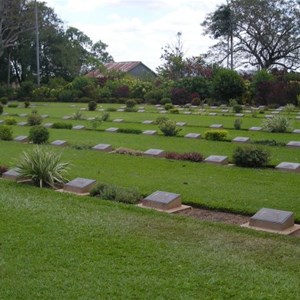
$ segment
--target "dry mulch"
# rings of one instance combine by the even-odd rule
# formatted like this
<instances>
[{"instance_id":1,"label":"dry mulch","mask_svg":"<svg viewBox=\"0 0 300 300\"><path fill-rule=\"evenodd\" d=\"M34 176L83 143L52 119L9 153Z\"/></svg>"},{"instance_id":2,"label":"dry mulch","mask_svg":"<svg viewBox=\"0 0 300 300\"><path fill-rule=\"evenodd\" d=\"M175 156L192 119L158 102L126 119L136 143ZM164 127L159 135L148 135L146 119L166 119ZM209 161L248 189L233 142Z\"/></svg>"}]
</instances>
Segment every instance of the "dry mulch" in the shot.
<instances>
[{"instance_id":1,"label":"dry mulch","mask_svg":"<svg viewBox=\"0 0 300 300\"><path fill-rule=\"evenodd\" d=\"M177 213L179 214L189 216L198 219L217 222L222 222L228 224L241 225L248 222L250 217L248 216L237 214L217 211L199 208L192 208L192 209L179 212ZM295 236L300 237L300 230L297 230L297 231L291 234L291 236Z\"/></svg>"}]
</instances>

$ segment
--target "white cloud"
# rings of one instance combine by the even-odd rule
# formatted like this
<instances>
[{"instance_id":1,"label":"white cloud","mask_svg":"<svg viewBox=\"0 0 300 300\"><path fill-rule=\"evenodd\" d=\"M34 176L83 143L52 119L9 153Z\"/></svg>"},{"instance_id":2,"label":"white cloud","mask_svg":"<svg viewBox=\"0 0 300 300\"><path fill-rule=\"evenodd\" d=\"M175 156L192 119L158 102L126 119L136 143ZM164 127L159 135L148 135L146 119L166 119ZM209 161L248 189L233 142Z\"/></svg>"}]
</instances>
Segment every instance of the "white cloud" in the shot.
<instances>
[{"instance_id":1,"label":"white cloud","mask_svg":"<svg viewBox=\"0 0 300 300\"><path fill-rule=\"evenodd\" d=\"M207 51L212 42L209 38L202 35L202 29L200 24L204 19L206 14L214 10L217 4L221 4L225 1L219 0L202 1L164 0L86 0L78 0L48 0L47 3L55 9L60 17L64 20L70 18L77 10L82 12L76 17L72 23L68 22L68 25L76 27L85 33L95 42L101 39L104 42L109 45L108 52L113 56L116 61L137 60L141 60L151 68L155 70L156 67L161 64L160 57L162 49L167 43L172 44L175 40L177 32L181 32L185 52L187 56L198 55ZM99 9L99 20L85 21L89 18L82 18L82 13L86 13L90 11L98 12ZM126 8L126 12L122 11L119 7Z\"/></svg>"}]
</instances>

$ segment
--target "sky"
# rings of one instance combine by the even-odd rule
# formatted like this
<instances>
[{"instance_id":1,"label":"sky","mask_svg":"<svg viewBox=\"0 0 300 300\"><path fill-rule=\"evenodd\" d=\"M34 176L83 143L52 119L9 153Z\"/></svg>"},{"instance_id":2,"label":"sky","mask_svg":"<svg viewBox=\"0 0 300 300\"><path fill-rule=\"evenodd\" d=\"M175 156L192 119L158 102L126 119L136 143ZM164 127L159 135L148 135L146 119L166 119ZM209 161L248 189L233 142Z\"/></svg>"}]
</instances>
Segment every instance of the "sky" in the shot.
<instances>
[{"instance_id":1,"label":"sky","mask_svg":"<svg viewBox=\"0 0 300 300\"><path fill-rule=\"evenodd\" d=\"M91 38L94 43L100 40L108 45L107 51L111 54L116 62L125 61L141 61L155 72L157 67L163 63L160 57L162 53L162 48L168 44L174 45L176 41L176 36L178 32L182 33L181 37L185 57L198 56L203 53L207 52L208 48L216 42L203 35L203 29L200 25L204 20L207 14L214 11L220 5L226 3L226 0L196 0L192 1L178 0L45 0L47 6L51 7L62 21L68 26L75 27Z\"/></svg>"}]
</instances>

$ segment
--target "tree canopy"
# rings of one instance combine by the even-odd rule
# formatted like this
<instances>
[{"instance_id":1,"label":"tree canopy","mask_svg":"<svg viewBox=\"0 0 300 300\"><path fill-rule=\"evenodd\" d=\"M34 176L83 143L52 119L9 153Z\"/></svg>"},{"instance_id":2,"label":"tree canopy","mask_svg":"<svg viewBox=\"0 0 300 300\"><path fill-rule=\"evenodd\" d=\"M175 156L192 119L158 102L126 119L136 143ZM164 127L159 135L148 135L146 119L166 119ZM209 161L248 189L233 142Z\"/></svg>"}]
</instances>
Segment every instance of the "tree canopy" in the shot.
<instances>
[{"instance_id":1,"label":"tree canopy","mask_svg":"<svg viewBox=\"0 0 300 300\"><path fill-rule=\"evenodd\" d=\"M300 57L300 1L288 0L232 0L226 5L221 6L215 11L208 15L202 25L205 29L205 33L210 35L220 41L211 49L211 54L223 54L219 61L222 62L230 53L235 55L235 66L246 66L248 65L263 69L268 69L276 67L293 70L299 68L300 64L299 55ZM228 51L228 38L230 35L232 39L232 46L231 51Z\"/></svg>"}]
</instances>

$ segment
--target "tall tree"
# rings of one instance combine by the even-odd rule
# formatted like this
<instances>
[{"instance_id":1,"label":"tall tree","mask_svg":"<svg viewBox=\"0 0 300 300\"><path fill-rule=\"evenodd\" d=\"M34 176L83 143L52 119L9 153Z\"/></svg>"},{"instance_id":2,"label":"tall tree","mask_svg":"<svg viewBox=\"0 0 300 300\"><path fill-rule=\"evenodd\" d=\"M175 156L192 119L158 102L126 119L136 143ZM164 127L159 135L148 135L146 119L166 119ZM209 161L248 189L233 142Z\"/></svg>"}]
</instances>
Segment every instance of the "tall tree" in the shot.
<instances>
[{"instance_id":1,"label":"tall tree","mask_svg":"<svg viewBox=\"0 0 300 300\"><path fill-rule=\"evenodd\" d=\"M231 12L232 29L233 45L233 52L237 53L236 57L240 58L236 62L242 65L250 65L259 68L269 69L275 67L279 67L289 69L297 69L300 65L299 57L300 55L300 2L293 0L232 0L228 5ZM227 36L227 32L221 30L226 23L224 20L219 25L220 18L214 19L214 13L208 15L205 21L202 25L206 28L206 33L213 35L217 38L219 33L220 42L213 48L218 50L223 49L223 53L228 54L224 47L224 36Z\"/></svg>"}]
</instances>

